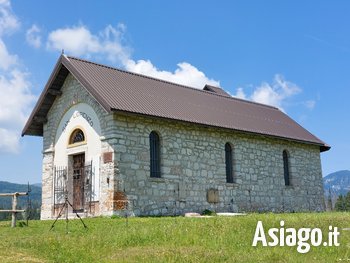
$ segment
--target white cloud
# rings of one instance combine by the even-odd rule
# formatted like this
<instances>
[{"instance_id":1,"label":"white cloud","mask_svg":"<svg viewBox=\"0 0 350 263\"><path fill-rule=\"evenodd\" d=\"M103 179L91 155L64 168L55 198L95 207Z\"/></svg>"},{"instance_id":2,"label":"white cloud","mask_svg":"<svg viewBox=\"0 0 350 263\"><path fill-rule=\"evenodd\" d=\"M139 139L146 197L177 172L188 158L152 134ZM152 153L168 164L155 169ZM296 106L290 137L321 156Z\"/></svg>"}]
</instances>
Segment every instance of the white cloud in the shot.
<instances>
[{"instance_id":1,"label":"white cloud","mask_svg":"<svg viewBox=\"0 0 350 263\"><path fill-rule=\"evenodd\" d=\"M19 150L19 143L20 133L30 112L31 107L35 100L35 96L31 94L30 88L30 84L27 79L27 75L17 69L13 69L9 74L0 73L0 134L1 141L0 146L0 152L8 152L17 153Z\"/></svg>"},{"instance_id":2,"label":"white cloud","mask_svg":"<svg viewBox=\"0 0 350 263\"><path fill-rule=\"evenodd\" d=\"M17 57L16 55L12 55L9 53L7 48L2 38L5 34L13 32L13 30L17 29L19 27L19 23L17 19L13 13L12 12L10 2L7 0L0 0L0 70L7 70L13 65L17 63Z\"/></svg>"},{"instance_id":3,"label":"white cloud","mask_svg":"<svg viewBox=\"0 0 350 263\"><path fill-rule=\"evenodd\" d=\"M130 71L177 83L202 89L205 84L209 84L219 86L219 82L209 78L201 71L192 65L186 62L177 63L177 67L173 72L160 70L149 60L140 60L136 61L131 58L131 48L124 43L124 36L126 29L125 24L119 24L116 28L110 25L95 35L84 25L69 27L57 29L51 32L48 37L47 46L48 50L56 50L60 51L64 49L66 53L76 56L83 56L88 58L104 56L109 61Z\"/></svg>"},{"instance_id":4,"label":"white cloud","mask_svg":"<svg viewBox=\"0 0 350 263\"><path fill-rule=\"evenodd\" d=\"M167 71L163 71L156 68L149 60L145 61L146 60L140 60L136 62L133 60L128 60L127 64L125 65L126 69L133 72L142 74L165 80L201 89L207 84L218 86L220 85L219 82L212 79L207 78L204 73L200 71L192 65L186 62L179 63L177 69L173 72Z\"/></svg>"},{"instance_id":5,"label":"white cloud","mask_svg":"<svg viewBox=\"0 0 350 263\"><path fill-rule=\"evenodd\" d=\"M19 142L20 132L29 114L30 109L35 98L31 93L27 74L22 70L19 64L17 55L9 53L6 44L3 39L4 34L12 33L19 27L20 23L12 12L10 6L10 2L6 0L0 0L0 139L0 152L13 153L19 152L20 146Z\"/></svg>"},{"instance_id":6,"label":"white cloud","mask_svg":"<svg viewBox=\"0 0 350 263\"><path fill-rule=\"evenodd\" d=\"M307 100L309 101L305 101L304 104L307 108L311 110L314 109L315 105L316 105L316 101L314 100Z\"/></svg>"},{"instance_id":7,"label":"white cloud","mask_svg":"<svg viewBox=\"0 0 350 263\"><path fill-rule=\"evenodd\" d=\"M16 17L13 13L11 9L11 5L9 0L0 0L0 36L4 34L5 33L9 33L18 28L20 24Z\"/></svg>"},{"instance_id":8,"label":"white cloud","mask_svg":"<svg viewBox=\"0 0 350 263\"><path fill-rule=\"evenodd\" d=\"M8 70L9 68L17 63L17 56L9 53L5 44L2 40L0 35L0 70Z\"/></svg>"},{"instance_id":9,"label":"white cloud","mask_svg":"<svg viewBox=\"0 0 350 263\"><path fill-rule=\"evenodd\" d=\"M291 82L285 80L282 75L276 74L272 84L265 82L263 82L260 86L256 87L252 94L248 96L245 94L243 88L238 88L236 94L233 96L240 98L252 100L252 101L269 105L274 106L284 111L283 107L286 101L291 97L303 91L295 84Z\"/></svg>"},{"instance_id":10,"label":"white cloud","mask_svg":"<svg viewBox=\"0 0 350 263\"><path fill-rule=\"evenodd\" d=\"M19 139L18 139L20 135L16 133L16 129L15 131L7 129L1 128L0 126L0 139L1 137L0 144L0 152L9 153L18 153L20 148L19 143Z\"/></svg>"},{"instance_id":11,"label":"white cloud","mask_svg":"<svg viewBox=\"0 0 350 263\"><path fill-rule=\"evenodd\" d=\"M237 90L235 95L232 96L242 99L247 99L243 89L242 87L239 87Z\"/></svg>"},{"instance_id":12,"label":"white cloud","mask_svg":"<svg viewBox=\"0 0 350 263\"><path fill-rule=\"evenodd\" d=\"M98 52L99 48L99 43L97 37L91 35L90 31L83 26L67 28L62 29L58 29L50 33L48 37L47 48L54 50L59 50L63 49L77 56L81 56L87 53L94 53Z\"/></svg>"},{"instance_id":13,"label":"white cloud","mask_svg":"<svg viewBox=\"0 0 350 263\"><path fill-rule=\"evenodd\" d=\"M41 46L41 34L40 36L41 31L39 27L35 24L33 24L32 27L27 30L26 35L26 41L27 41L29 45L33 46L35 48L40 48Z\"/></svg>"},{"instance_id":14,"label":"white cloud","mask_svg":"<svg viewBox=\"0 0 350 263\"><path fill-rule=\"evenodd\" d=\"M1 101L0 116L0 125L13 128L23 126L27 118L28 111L30 107L34 100L34 96L30 93L30 84L27 78L27 74L22 72L17 69L13 69L6 77L4 74L0 75L0 92L1 96L0 103Z\"/></svg>"},{"instance_id":15,"label":"white cloud","mask_svg":"<svg viewBox=\"0 0 350 263\"><path fill-rule=\"evenodd\" d=\"M279 93L281 90L279 91L273 88L270 84L266 83L262 83L253 93L251 96L251 100L255 101L256 102L262 103L275 106L279 108L281 108L281 104L284 97Z\"/></svg>"},{"instance_id":16,"label":"white cloud","mask_svg":"<svg viewBox=\"0 0 350 263\"><path fill-rule=\"evenodd\" d=\"M119 63L123 66L125 66L131 54L131 48L124 44L124 38L123 36L126 30L126 26L120 22L116 28L112 27L114 26L108 25L100 34L100 39L102 39L100 52L105 52L107 59L114 63Z\"/></svg>"},{"instance_id":17,"label":"white cloud","mask_svg":"<svg viewBox=\"0 0 350 263\"><path fill-rule=\"evenodd\" d=\"M60 51L63 49L68 53L75 56L84 56L88 57L104 55L109 61L123 65L125 64L129 56L130 49L122 44L122 37L125 27L123 24L119 24L117 29L110 25L96 35L92 34L88 28L83 25L63 28L52 31L48 36L47 47L50 50L56 50Z\"/></svg>"}]
</instances>

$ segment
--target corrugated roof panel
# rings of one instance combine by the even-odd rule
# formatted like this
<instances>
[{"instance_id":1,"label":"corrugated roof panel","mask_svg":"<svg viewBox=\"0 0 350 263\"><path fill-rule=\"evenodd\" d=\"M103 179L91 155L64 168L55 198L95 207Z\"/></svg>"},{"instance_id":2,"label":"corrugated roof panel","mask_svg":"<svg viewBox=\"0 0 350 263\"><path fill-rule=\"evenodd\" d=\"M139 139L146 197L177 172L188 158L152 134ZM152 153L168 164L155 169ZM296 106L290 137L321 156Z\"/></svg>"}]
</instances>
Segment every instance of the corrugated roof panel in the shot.
<instances>
[{"instance_id":1,"label":"corrugated roof panel","mask_svg":"<svg viewBox=\"0 0 350 263\"><path fill-rule=\"evenodd\" d=\"M106 109L124 111L196 123L248 132L268 135L316 144L330 148L326 144L298 124L285 114L276 108L231 97L219 88L210 86L214 91L205 91L125 71L71 57L61 57L62 62L71 72Z\"/></svg>"},{"instance_id":2,"label":"corrugated roof panel","mask_svg":"<svg viewBox=\"0 0 350 263\"><path fill-rule=\"evenodd\" d=\"M287 138L323 144L319 139L300 126L282 112L276 108L268 106L245 101L215 93L206 92L196 89L136 74L115 69L75 58L69 57L70 62L98 93L102 95L112 109L127 111L173 119L177 119L192 122L238 130L253 132Z\"/></svg>"}]
</instances>

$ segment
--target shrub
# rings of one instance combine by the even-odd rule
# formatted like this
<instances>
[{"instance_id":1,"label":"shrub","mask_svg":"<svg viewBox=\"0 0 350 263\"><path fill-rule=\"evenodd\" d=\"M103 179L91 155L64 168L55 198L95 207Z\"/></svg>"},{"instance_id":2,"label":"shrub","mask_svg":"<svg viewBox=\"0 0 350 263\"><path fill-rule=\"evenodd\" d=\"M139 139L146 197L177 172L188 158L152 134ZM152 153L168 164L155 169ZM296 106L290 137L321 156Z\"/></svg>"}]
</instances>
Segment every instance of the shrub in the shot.
<instances>
[{"instance_id":1,"label":"shrub","mask_svg":"<svg viewBox=\"0 0 350 263\"><path fill-rule=\"evenodd\" d=\"M202 215L204 215L213 216L217 214L215 212L208 209L206 209L200 214Z\"/></svg>"}]
</instances>

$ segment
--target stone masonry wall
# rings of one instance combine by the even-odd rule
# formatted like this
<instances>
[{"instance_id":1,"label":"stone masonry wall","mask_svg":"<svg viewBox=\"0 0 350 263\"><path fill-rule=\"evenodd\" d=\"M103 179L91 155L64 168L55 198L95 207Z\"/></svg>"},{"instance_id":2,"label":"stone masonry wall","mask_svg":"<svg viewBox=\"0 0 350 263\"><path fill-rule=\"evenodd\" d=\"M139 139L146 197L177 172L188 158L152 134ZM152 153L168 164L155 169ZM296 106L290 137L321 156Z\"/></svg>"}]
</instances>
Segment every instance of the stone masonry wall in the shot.
<instances>
[{"instance_id":1,"label":"stone masonry wall","mask_svg":"<svg viewBox=\"0 0 350 263\"><path fill-rule=\"evenodd\" d=\"M118 164L119 177L123 183L123 187L130 201L133 205L133 210L136 215L167 215L178 214L191 211L201 212L205 209L236 212L251 211L316 211L323 210L323 190L319 147L310 145L256 135L252 135L221 129L209 128L197 125L133 115L117 114L115 118L116 131L115 138L112 143L116 153L115 159ZM149 133L154 130L159 134L161 143L161 178L150 178L150 164ZM233 165L235 183L226 183L225 162L225 145L228 141L233 147ZM288 150L289 156L291 186L285 186L283 167L283 150ZM219 193L219 202L215 204L207 203L207 194L209 189L216 189Z\"/></svg>"}]
</instances>

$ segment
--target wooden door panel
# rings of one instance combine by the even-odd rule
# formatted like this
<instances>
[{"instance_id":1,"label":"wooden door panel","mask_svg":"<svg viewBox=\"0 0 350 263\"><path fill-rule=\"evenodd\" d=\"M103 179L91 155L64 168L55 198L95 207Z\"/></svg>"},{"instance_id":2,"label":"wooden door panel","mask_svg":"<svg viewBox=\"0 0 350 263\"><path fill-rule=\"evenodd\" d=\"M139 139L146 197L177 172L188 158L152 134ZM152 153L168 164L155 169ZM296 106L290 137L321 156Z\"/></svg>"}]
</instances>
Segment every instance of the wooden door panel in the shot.
<instances>
[{"instance_id":1,"label":"wooden door panel","mask_svg":"<svg viewBox=\"0 0 350 263\"><path fill-rule=\"evenodd\" d=\"M73 210L76 211L82 211L84 207L84 180L85 174L84 172L85 156L84 154L80 154L78 155L74 155L73 158Z\"/></svg>"}]
</instances>

